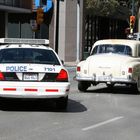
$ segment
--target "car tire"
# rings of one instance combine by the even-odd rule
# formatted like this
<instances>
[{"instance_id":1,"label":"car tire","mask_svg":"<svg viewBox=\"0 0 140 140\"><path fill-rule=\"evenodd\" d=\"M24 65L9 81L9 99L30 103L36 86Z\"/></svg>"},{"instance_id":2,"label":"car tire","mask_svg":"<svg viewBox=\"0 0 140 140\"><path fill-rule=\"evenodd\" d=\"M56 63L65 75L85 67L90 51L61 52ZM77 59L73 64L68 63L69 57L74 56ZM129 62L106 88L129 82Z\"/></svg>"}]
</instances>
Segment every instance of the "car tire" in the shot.
<instances>
[{"instance_id":1,"label":"car tire","mask_svg":"<svg viewBox=\"0 0 140 140\"><path fill-rule=\"evenodd\" d=\"M56 108L59 109L63 110L67 109L68 103L68 96L64 97L63 97L56 100Z\"/></svg>"},{"instance_id":2,"label":"car tire","mask_svg":"<svg viewBox=\"0 0 140 140\"><path fill-rule=\"evenodd\" d=\"M85 92L88 88L90 85L91 84L86 81L79 81L78 84L78 90L82 92Z\"/></svg>"},{"instance_id":3,"label":"car tire","mask_svg":"<svg viewBox=\"0 0 140 140\"><path fill-rule=\"evenodd\" d=\"M134 94L140 94L140 92L138 88L138 83L136 84L132 84L131 87L133 91L134 92L136 93Z\"/></svg>"}]
</instances>

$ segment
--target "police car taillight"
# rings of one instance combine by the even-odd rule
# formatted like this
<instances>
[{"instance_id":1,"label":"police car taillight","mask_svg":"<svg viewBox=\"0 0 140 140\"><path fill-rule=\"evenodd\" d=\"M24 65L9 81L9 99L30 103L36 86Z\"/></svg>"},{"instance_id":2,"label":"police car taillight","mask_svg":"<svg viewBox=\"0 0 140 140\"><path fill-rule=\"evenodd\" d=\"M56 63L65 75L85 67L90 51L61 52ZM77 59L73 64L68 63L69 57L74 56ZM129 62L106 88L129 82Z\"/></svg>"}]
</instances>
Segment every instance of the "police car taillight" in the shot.
<instances>
[{"instance_id":1,"label":"police car taillight","mask_svg":"<svg viewBox=\"0 0 140 140\"><path fill-rule=\"evenodd\" d=\"M4 80L5 79L3 74L4 73L0 72L0 80Z\"/></svg>"},{"instance_id":2,"label":"police car taillight","mask_svg":"<svg viewBox=\"0 0 140 140\"><path fill-rule=\"evenodd\" d=\"M56 80L62 82L60 81L64 82L67 82L68 80L68 74L66 70L62 69L61 69L60 73L59 71L57 78L56 76Z\"/></svg>"}]
</instances>

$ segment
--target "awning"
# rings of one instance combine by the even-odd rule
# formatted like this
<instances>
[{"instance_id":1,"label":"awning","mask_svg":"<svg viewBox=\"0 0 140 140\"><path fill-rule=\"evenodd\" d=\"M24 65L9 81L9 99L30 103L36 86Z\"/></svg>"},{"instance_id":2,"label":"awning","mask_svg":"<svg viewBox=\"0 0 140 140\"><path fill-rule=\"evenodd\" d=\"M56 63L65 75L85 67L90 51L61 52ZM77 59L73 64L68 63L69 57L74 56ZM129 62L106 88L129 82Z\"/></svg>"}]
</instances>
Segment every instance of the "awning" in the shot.
<instances>
[{"instance_id":1,"label":"awning","mask_svg":"<svg viewBox=\"0 0 140 140\"><path fill-rule=\"evenodd\" d=\"M0 5L0 10L5 11L7 11L9 13L31 13L33 11L30 9L20 8L8 6Z\"/></svg>"}]
</instances>

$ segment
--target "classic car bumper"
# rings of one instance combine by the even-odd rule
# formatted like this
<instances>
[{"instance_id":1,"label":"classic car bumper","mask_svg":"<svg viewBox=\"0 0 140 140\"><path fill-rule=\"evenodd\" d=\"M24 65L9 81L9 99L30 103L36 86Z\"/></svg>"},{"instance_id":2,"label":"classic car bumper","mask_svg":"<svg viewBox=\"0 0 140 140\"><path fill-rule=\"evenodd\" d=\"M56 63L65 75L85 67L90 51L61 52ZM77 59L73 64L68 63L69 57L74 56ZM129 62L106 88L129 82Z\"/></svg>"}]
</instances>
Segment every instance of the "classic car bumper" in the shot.
<instances>
[{"instance_id":1,"label":"classic car bumper","mask_svg":"<svg viewBox=\"0 0 140 140\"><path fill-rule=\"evenodd\" d=\"M131 78L133 77L128 76L127 78L121 78L109 76L100 76L86 77L77 76L76 75L75 80L80 81L87 81L101 83L109 83L107 82L114 83L127 83L134 84L137 82Z\"/></svg>"}]
</instances>

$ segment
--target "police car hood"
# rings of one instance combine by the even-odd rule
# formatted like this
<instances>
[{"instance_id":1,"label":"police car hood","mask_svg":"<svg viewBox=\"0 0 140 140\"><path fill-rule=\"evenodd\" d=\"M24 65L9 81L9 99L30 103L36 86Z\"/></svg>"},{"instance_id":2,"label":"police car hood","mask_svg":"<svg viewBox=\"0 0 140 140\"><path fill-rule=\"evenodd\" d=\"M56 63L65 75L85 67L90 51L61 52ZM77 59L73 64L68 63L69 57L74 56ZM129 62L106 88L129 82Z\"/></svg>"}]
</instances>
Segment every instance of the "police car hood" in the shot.
<instances>
[{"instance_id":1,"label":"police car hood","mask_svg":"<svg viewBox=\"0 0 140 140\"><path fill-rule=\"evenodd\" d=\"M0 67L0 71L3 72L20 72L18 73L23 72L41 72L50 73L48 72L53 73L51 72L55 73L59 73L62 68L62 66L60 65L55 65L39 64L1 64Z\"/></svg>"}]
</instances>

